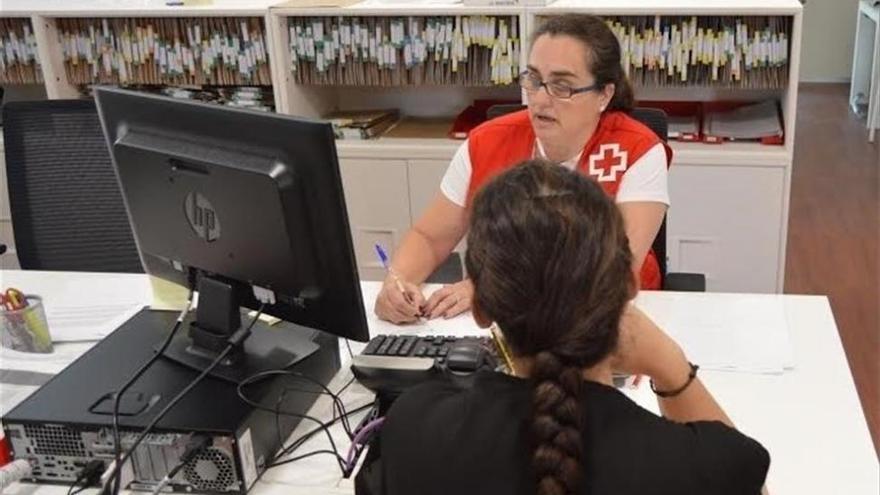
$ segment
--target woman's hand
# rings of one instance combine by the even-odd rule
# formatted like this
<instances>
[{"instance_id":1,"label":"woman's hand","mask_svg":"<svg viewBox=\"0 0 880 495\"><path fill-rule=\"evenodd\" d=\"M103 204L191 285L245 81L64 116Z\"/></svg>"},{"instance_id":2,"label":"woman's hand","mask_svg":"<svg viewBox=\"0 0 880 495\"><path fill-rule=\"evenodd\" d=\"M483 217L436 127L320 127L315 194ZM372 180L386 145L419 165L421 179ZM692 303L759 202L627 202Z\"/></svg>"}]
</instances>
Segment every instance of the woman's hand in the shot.
<instances>
[{"instance_id":1,"label":"woman's hand","mask_svg":"<svg viewBox=\"0 0 880 495\"><path fill-rule=\"evenodd\" d=\"M427 318L432 319L440 317L451 318L471 309L474 291L474 287L470 279L465 279L454 284L447 285L433 293L429 298L424 309L424 313Z\"/></svg>"},{"instance_id":2,"label":"woman's hand","mask_svg":"<svg viewBox=\"0 0 880 495\"><path fill-rule=\"evenodd\" d=\"M612 359L612 368L617 371L650 377L659 389L674 389L680 387L689 378L690 366L681 347L663 331L646 315L633 304L629 304L625 310L620 322L620 332L617 349Z\"/></svg>"},{"instance_id":3,"label":"woman's hand","mask_svg":"<svg viewBox=\"0 0 880 495\"><path fill-rule=\"evenodd\" d=\"M417 285L398 279L389 274L384 281L382 288L376 300L374 310L375 314L381 319L397 324L410 323L418 320L423 313L422 309L425 304L425 299Z\"/></svg>"}]
</instances>

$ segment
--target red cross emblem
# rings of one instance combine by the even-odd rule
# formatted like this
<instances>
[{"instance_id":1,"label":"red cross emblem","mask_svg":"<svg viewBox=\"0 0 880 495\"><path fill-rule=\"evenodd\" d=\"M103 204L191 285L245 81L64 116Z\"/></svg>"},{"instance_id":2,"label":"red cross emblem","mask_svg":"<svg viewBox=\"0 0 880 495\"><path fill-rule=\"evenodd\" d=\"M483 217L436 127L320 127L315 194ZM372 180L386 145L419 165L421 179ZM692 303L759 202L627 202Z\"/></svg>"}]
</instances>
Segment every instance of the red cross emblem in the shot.
<instances>
[{"instance_id":1,"label":"red cross emblem","mask_svg":"<svg viewBox=\"0 0 880 495\"><path fill-rule=\"evenodd\" d=\"M625 172L627 167L627 152L621 150L617 143L602 144L597 152L590 155L588 159L589 167L588 173L595 177L600 182L611 182L615 181L618 173Z\"/></svg>"}]
</instances>

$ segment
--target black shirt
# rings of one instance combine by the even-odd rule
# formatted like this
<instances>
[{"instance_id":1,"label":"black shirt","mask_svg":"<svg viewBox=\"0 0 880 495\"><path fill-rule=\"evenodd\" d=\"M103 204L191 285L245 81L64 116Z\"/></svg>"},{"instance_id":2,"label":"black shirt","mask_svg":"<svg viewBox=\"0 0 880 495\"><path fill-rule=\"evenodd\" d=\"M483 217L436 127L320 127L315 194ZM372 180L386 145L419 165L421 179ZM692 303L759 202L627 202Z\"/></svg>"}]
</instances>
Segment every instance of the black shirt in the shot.
<instances>
[{"instance_id":1,"label":"black shirt","mask_svg":"<svg viewBox=\"0 0 880 495\"><path fill-rule=\"evenodd\" d=\"M534 494L535 484L530 464L531 447L529 442L532 390L528 381L496 373L482 372L475 375L472 387L464 388L448 382L432 382L407 391L391 406L377 444L379 459L365 465L358 476L358 492L391 495L470 495L505 495ZM765 480L769 464L769 454L758 442L719 422L676 423L657 416L639 406L615 388L593 382L585 382L582 400L583 420L584 472L581 494L649 495L656 494L758 494Z\"/></svg>"}]
</instances>

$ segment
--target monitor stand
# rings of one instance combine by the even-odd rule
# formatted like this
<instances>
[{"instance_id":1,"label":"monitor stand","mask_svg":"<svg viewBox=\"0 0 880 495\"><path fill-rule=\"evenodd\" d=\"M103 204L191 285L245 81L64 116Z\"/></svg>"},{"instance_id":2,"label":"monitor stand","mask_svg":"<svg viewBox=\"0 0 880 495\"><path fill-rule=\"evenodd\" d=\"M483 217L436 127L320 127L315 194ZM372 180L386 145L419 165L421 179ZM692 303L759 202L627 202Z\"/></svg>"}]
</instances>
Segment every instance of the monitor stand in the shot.
<instances>
[{"instance_id":1,"label":"monitor stand","mask_svg":"<svg viewBox=\"0 0 880 495\"><path fill-rule=\"evenodd\" d=\"M242 327L242 313L233 286L223 281L203 276L199 281L199 303L194 321L185 321L181 324L188 326L188 334L179 331L164 353L165 357L199 371L206 369L228 345L228 339ZM209 375L235 383L240 383L246 378L261 372L289 368L317 351L319 347L309 336L305 328L293 328L277 329L257 320L241 345L235 347ZM246 325L252 324L247 320Z\"/></svg>"}]
</instances>

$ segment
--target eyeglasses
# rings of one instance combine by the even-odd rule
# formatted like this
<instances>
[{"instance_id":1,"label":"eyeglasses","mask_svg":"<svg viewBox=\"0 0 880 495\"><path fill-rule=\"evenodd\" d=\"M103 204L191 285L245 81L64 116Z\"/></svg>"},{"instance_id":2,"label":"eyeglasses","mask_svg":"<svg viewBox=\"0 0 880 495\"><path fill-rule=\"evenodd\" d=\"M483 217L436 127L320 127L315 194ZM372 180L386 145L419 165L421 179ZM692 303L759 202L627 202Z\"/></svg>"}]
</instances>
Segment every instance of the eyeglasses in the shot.
<instances>
[{"instance_id":1,"label":"eyeglasses","mask_svg":"<svg viewBox=\"0 0 880 495\"><path fill-rule=\"evenodd\" d=\"M574 88L564 83L548 82L544 82L535 74L528 71L524 71L519 76L519 82L520 86L530 93L536 92L543 87L551 97L564 100L571 99L574 95L600 89L600 85L595 83L586 87Z\"/></svg>"}]
</instances>

